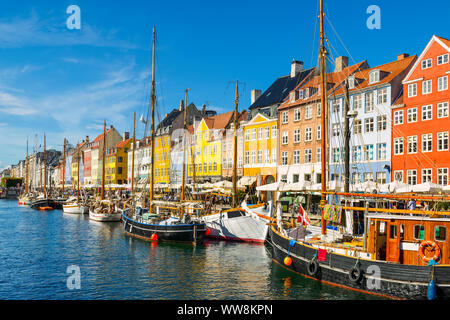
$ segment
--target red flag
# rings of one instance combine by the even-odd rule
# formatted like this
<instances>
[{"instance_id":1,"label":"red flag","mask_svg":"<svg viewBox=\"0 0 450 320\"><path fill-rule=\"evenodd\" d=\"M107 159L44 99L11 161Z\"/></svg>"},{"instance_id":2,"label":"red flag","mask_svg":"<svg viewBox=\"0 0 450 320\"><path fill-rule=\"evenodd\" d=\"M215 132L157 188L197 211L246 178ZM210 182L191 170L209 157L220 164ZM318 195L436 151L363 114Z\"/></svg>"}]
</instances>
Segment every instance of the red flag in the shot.
<instances>
[{"instance_id":1,"label":"red flag","mask_svg":"<svg viewBox=\"0 0 450 320\"><path fill-rule=\"evenodd\" d=\"M297 222L300 223L304 226L310 225L310 220L306 212L303 208L301 204L299 204L299 212Z\"/></svg>"}]
</instances>

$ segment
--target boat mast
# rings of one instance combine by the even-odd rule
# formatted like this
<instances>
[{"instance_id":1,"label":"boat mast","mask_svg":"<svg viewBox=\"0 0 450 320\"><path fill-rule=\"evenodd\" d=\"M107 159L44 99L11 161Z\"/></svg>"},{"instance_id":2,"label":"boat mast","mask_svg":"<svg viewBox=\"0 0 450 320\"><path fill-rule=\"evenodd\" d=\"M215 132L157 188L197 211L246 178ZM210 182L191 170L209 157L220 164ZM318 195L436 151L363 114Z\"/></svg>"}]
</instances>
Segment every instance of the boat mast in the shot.
<instances>
[{"instance_id":1,"label":"boat mast","mask_svg":"<svg viewBox=\"0 0 450 320\"><path fill-rule=\"evenodd\" d=\"M44 132L44 197L47 198L46 179L47 181L47 169L46 164L47 160L46 149L46 136Z\"/></svg>"},{"instance_id":2,"label":"boat mast","mask_svg":"<svg viewBox=\"0 0 450 320\"><path fill-rule=\"evenodd\" d=\"M349 192L350 180L350 143L349 120L349 101L348 82L349 81L345 80L344 87L345 92L344 97L344 192L347 193Z\"/></svg>"},{"instance_id":3,"label":"boat mast","mask_svg":"<svg viewBox=\"0 0 450 320\"><path fill-rule=\"evenodd\" d=\"M154 112L156 99L155 90L155 27L153 27L153 42L152 65L152 84L151 103L152 107L151 116L151 168L150 191L150 200L149 209L151 209L154 196L154 148L155 131L154 128L155 124L154 123Z\"/></svg>"},{"instance_id":4,"label":"boat mast","mask_svg":"<svg viewBox=\"0 0 450 320\"><path fill-rule=\"evenodd\" d=\"M106 154L105 150L106 146L106 120L104 120L104 125L103 144L103 150L102 169L102 177L101 196L101 200L104 200L104 196L105 178L105 160Z\"/></svg>"},{"instance_id":5,"label":"boat mast","mask_svg":"<svg viewBox=\"0 0 450 320\"><path fill-rule=\"evenodd\" d=\"M237 154L237 133L238 111L238 104L239 100L238 87L238 81L236 81L235 105L234 118L234 147L233 168L233 179L232 177L233 185L233 208L237 208Z\"/></svg>"},{"instance_id":6,"label":"boat mast","mask_svg":"<svg viewBox=\"0 0 450 320\"><path fill-rule=\"evenodd\" d=\"M324 21L323 4L323 0L320 0L320 46L319 50L320 66L320 74L321 104L321 134L322 138L321 145L321 191L322 191L321 198L322 215L321 218L321 232L322 236L326 236L326 222L324 218L325 209L326 201L326 194L322 192L326 192L327 174L326 170L327 146L327 132L326 128L327 118L327 96L326 73L326 57L327 53L324 42Z\"/></svg>"},{"instance_id":7,"label":"boat mast","mask_svg":"<svg viewBox=\"0 0 450 320\"><path fill-rule=\"evenodd\" d=\"M132 160L131 177L131 193L133 201L134 201L134 169L135 151L135 124L136 112L134 112L133 121L133 137L132 142L133 146L132 153Z\"/></svg>"},{"instance_id":8,"label":"boat mast","mask_svg":"<svg viewBox=\"0 0 450 320\"><path fill-rule=\"evenodd\" d=\"M184 114L183 113L184 118L183 129L183 156L182 177L182 184L181 201L185 201L185 186L186 166L186 142L188 135L186 131L187 131L186 115L187 114L185 105L183 100L181 100L180 105L182 107Z\"/></svg>"},{"instance_id":9,"label":"boat mast","mask_svg":"<svg viewBox=\"0 0 450 320\"><path fill-rule=\"evenodd\" d=\"M195 155L193 151L192 150L192 144L189 148L192 152L191 160L193 167L193 172L192 170L193 178L193 182L192 180L193 188L192 190L195 191L196 176L195 175L196 171L195 170ZM192 89L188 88L190 89L185 89L185 99L184 103L186 112L185 113L185 118L187 115L187 108L188 104L187 97L187 93ZM186 126L187 124L187 119L186 121Z\"/></svg>"},{"instance_id":10,"label":"boat mast","mask_svg":"<svg viewBox=\"0 0 450 320\"><path fill-rule=\"evenodd\" d=\"M64 138L63 155L63 168L62 189L62 193L64 197L65 180L65 174L66 158L66 138Z\"/></svg>"},{"instance_id":11,"label":"boat mast","mask_svg":"<svg viewBox=\"0 0 450 320\"><path fill-rule=\"evenodd\" d=\"M80 154L80 149L78 149L77 156L78 163L77 164L77 204L79 203L80 187L80 173L79 175L80 167L80 163L81 159Z\"/></svg>"},{"instance_id":12,"label":"boat mast","mask_svg":"<svg viewBox=\"0 0 450 320\"><path fill-rule=\"evenodd\" d=\"M27 151L25 163L25 186L26 194L30 193L29 192L28 169L28 136L27 139Z\"/></svg>"}]
</instances>

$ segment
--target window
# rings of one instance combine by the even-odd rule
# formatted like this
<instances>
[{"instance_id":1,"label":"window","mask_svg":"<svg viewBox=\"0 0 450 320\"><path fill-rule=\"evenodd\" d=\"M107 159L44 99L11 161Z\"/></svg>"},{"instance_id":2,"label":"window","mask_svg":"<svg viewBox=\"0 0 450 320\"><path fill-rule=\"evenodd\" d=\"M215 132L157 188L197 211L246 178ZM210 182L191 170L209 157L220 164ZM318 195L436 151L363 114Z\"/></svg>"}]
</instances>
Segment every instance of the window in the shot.
<instances>
[{"instance_id":1,"label":"window","mask_svg":"<svg viewBox=\"0 0 450 320\"><path fill-rule=\"evenodd\" d=\"M421 68L424 69L431 68L432 66L432 58L424 60L421 63Z\"/></svg>"},{"instance_id":2,"label":"window","mask_svg":"<svg viewBox=\"0 0 450 320\"><path fill-rule=\"evenodd\" d=\"M372 181L372 182L374 181L374 177L373 172L365 172L364 175L364 181Z\"/></svg>"},{"instance_id":3,"label":"window","mask_svg":"<svg viewBox=\"0 0 450 320\"><path fill-rule=\"evenodd\" d=\"M448 90L448 76L438 77L438 91Z\"/></svg>"},{"instance_id":4,"label":"window","mask_svg":"<svg viewBox=\"0 0 450 320\"><path fill-rule=\"evenodd\" d=\"M359 146L353 146L352 149L352 161L354 162L358 162L362 161L362 148L359 144Z\"/></svg>"},{"instance_id":5,"label":"window","mask_svg":"<svg viewBox=\"0 0 450 320\"><path fill-rule=\"evenodd\" d=\"M394 172L394 180L398 182L403 182L403 171L401 170L397 170L395 171Z\"/></svg>"},{"instance_id":6,"label":"window","mask_svg":"<svg viewBox=\"0 0 450 320\"><path fill-rule=\"evenodd\" d=\"M340 149L338 148L332 148L332 162L336 162L335 163L340 161Z\"/></svg>"},{"instance_id":7,"label":"window","mask_svg":"<svg viewBox=\"0 0 450 320\"><path fill-rule=\"evenodd\" d=\"M256 128L253 128L252 131L252 140L256 140L257 139L256 134Z\"/></svg>"},{"instance_id":8,"label":"window","mask_svg":"<svg viewBox=\"0 0 450 320\"><path fill-rule=\"evenodd\" d=\"M312 105L307 105L305 109L305 119L311 119L312 117Z\"/></svg>"},{"instance_id":9,"label":"window","mask_svg":"<svg viewBox=\"0 0 450 320\"><path fill-rule=\"evenodd\" d=\"M209 169L209 172L213 171L212 170L212 164L213 163L209 162L209 167L208 165Z\"/></svg>"},{"instance_id":10,"label":"window","mask_svg":"<svg viewBox=\"0 0 450 320\"><path fill-rule=\"evenodd\" d=\"M407 110L407 121L408 123L413 122L417 122L417 108L411 108Z\"/></svg>"},{"instance_id":11,"label":"window","mask_svg":"<svg viewBox=\"0 0 450 320\"><path fill-rule=\"evenodd\" d=\"M431 152L432 150L432 136L434 136L430 133L428 134L422 134L422 152Z\"/></svg>"},{"instance_id":12,"label":"window","mask_svg":"<svg viewBox=\"0 0 450 320\"><path fill-rule=\"evenodd\" d=\"M299 143L300 141L300 129L295 129L294 132L294 143Z\"/></svg>"},{"instance_id":13,"label":"window","mask_svg":"<svg viewBox=\"0 0 450 320\"><path fill-rule=\"evenodd\" d=\"M359 173L353 173L352 182L353 184L357 184L361 182L361 177Z\"/></svg>"},{"instance_id":14,"label":"window","mask_svg":"<svg viewBox=\"0 0 450 320\"><path fill-rule=\"evenodd\" d=\"M417 183L417 170L407 170L407 184L412 185L416 185Z\"/></svg>"},{"instance_id":15,"label":"window","mask_svg":"<svg viewBox=\"0 0 450 320\"><path fill-rule=\"evenodd\" d=\"M288 144L288 131L283 131L282 134L282 143L283 145Z\"/></svg>"},{"instance_id":16,"label":"window","mask_svg":"<svg viewBox=\"0 0 450 320\"><path fill-rule=\"evenodd\" d=\"M398 228L397 230L397 225L394 225L390 224L390 228L389 235L390 239L397 239L397 234Z\"/></svg>"},{"instance_id":17,"label":"window","mask_svg":"<svg viewBox=\"0 0 450 320\"><path fill-rule=\"evenodd\" d=\"M285 183L287 183L287 175L282 175L281 177L281 181Z\"/></svg>"},{"instance_id":18,"label":"window","mask_svg":"<svg viewBox=\"0 0 450 320\"><path fill-rule=\"evenodd\" d=\"M245 164L249 164L250 162L250 155L249 151L245 151Z\"/></svg>"},{"instance_id":19,"label":"window","mask_svg":"<svg viewBox=\"0 0 450 320\"><path fill-rule=\"evenodd\" d=\"M437 171L437 184L444 186L447 186L448 184L448 168L438 168Z\"/></svg>"},{"instance_id":20,"label":"window","mask_svg":"<svg viewBox=\"0 0 450 320\"><path fill-rule=\"evenodd\" d=\"M293 183L295 183L299 182L299 175L297 174L293 174L293 181L292 179Z\"/></svg>"},{"instance_id":21,"label":"window","mask_svg":"<svg viewBox=\"0 0 450 320\"><path fill-rule=\"evenodd\" d=\"M364 146L365 154L365 160L368 161L374 160L374 145L372 144L368 145L366 145Z\"/></svg>"},{"instance_id":22,"label":"window","mask_svg":"<svg viewBox=\"0 0 450 320\"><path fill-rule=\"evenodd\" d=\"M311 174L309 173L305 173L304 176L304 181L309 182L311 181Z\"/></svg>"},{"instance_id":23,"label":"window","mask_svg":"<svg viewBox=\"0 0 450 320\"><path fill-rule=\"evenodd\" d=\"M446 227L442 226L435 226L435 230L434 234L436 242L437 241L445 241L446 239Z\"/></svg>"},{"instance_id":24,"label":"window","mask_svg":"<svg viewBox=\"0 0 450 320\"><path fill-rule=\"evenodd\" d=\"M340 129L339 124L332 124L332 136L339 136L340 134Z\"/></svg>"},{"instance_id":25,"label":"window","mask_svg":"<svg viewBox=\"0 0 450 320\"><path fill-rule=\"evenodd\" d=\"M361 109L362 107L362 95L360 94L358 95L354 95L353 100L353 108L354 110Z\"/></svg>"},{"instance_id":26,"label":"window","mask_svg":"<svg viewBox=\"0 0 450 320\"><path fill-rule=\"evenodd\" d=\"M256 163L256 151L252 150L254 151L251 151L251 163L254 164Z\"/></svg>"},{"instance_id":27,"label":"window","mask_svg":"<svg viewBox=\"0 0 450 320\"><path fill-rule=\"evenodd\" d=\"M305 149L305 152L304 157L305 163L311 163L312 161L312 149Z\"/></svg>"},{"instance_id":28,"label":"window","mask_svg":"<svg viewBox=\"0 0 450 320\"><path fill-rule=\"evenodd\" d=\"M422 106L422 119L423 121L427 120L431 120L432 118L432 105L425 105L427 106Z\"/></svg>"},{"instance_id":29,"label":"window","mask_svg":"<svg viewBox=\"0 0 450 320\"><path fill-rule=\"evenodd\" d=\"M357 134L361 134L362 132L362 124L361 120L357 119L355 119L354 122L354 133Z\"/></svg>"},{"instance_id":30,"label":"window","mask_svg":"<svg viewBox=\"0 0 450 320\"><path fill-rule=\"evenodd\" d=\"M267 149L265 150L264 151L265 159L265 163L270 163L270 151L271 150Z\"/></svg>"},{"instance_id":31,"label":"window","mask_svg":"<svg viewBox=\"0 0 450 320\"><path fill-rule=\"evenodd\" d=\"M317 117L320 117L321 115L321 103L318 103L317 106Z\"/></svg>"},{"instance_id":32,"label":"window","mask_svg":"<svg viewBox=\"0 0 450 320\"><path fill-rule=\"evenodd\" d=\"M282 111L282 122L283 124L287 124L288 122L288 111L284 111L283 113Z\"/></svg>"},{"instance_id":33,"label":"window","mask_svg":"<svg viewBox=\"0 0 450 320\"><path fill-rule=\"evenodd\" d=\"M270 129L269 127L265 127L265 139L270 139Z\"/></svg>"},{"instance_id":34,"label":"window","mask_svg":"<svg viewBox=\"0 0 450 320\"><path fill-rule=\"evenodd\" d=\"M206 174L207 170L207 163L203 163L203 170Z\"/></svg>"},{"instance_id":35,"label":"window","mask_svg":"<svg viewBox=\"0 0 450 320\"><path fill-rule=\"evenodd\" d=\"M387 116L385 115L380 115L382 116L377 116L377 130L380 131L386 130L387 122Z\"/></svg>"},{"instance_id":36,"label":"window","mask_svg":"<svg viewBox=\"0 0 450 320\"><path fill-rule=\"evenodd\" d=\"M213 164L213 170L216 171L217 171L217 164L215 161ZM232 168L232 164L231 167L229 168Z\"/></svg>"},{"instance_id":37,"label":"window","mask_svg":"<svg viewBox=\"0 0 450 320\"><path fill-rule=\"evenodd\" d=\"M294 121L298 121L302 119L301 118L300 108L296 109L294 111Z\"/></svg>"},{"instance_id":38,"label":"window","mask_svg":"<svg viewBox=\"0 0 450 320\"><path fill-rule=\"evenodd\" d=\"M378 90L378 96L377 103L380 104L386 103L388 101L388 97L387 88L383 88L383 89Z\"/></svg>"},{"instance_id":39,"label":"window","mask_svg":"<svg viewBox=\"0 0 450 320\"><path fill-rule=\"evenodd\" d=\"M386 176L387 178L386 172L377 172L376 175L376 179L377 183L381 184L385 184L386 182Z\"/></svg>"},{"instance_id":40,"label":"window","mask_svg":"<svg viewBox=\"0 0 450 320\"><path fill-rule=\"evenodd\" d=\"M366 104L366 112L372 112L374 109L374 96L373 92L369 92L365 94Z\"/></svg>"},{"instance_id":41,"label":"window","mask_svg":"<svg viewBox=\"0 0 450 320\"><path fill-rule=\"evenodd\" d=\"M288 163L288 153L289 152L285 151L283 152L282 153L282 165L287 165Z\"/></svg>"},{"instance_id":42,"label":"window","mask_svg":"<svg viewBox=\"0 0 450 320\"><path fill-rule=\"evenodd\" d=\"M426 169L422 169L421 172L422 183L429 182L433 181L432 180L432 169L428 169L430 168Z\"/></svg>"},{"instance_id":43,"label":"window","mask_svg":"<svg viewBox=\"0 0 450 320\"><path fill-rule=\"evenodd\" d=\"M380 143L378 144L377 145L377 159L380 160L386 160L387 156L386 143Z\"/></svg>"},{"instance_id":44,"label":"window","mask_svg":"<svg viewBox=\"0 0 450 320\"><path fill-rule=\"evenodd\" d=\"M366 133L373 132L374 130L374 118L366 118L364 122L365 122L365 131Z\"/></svg>"},{"instance_id":45,"label":"window","mask_svg":"<svg viewBox=\"0 0 450 320\"><path fill-rule=\"evenodd\" d=\"M422 94L428 94L432 92L432 80L424 80L426 81L422 81Z\"/></svg>"},{"instance_id":46,"label":"window","mask_svg":"<svg viewBox=\"0 0 450 320\"><path fill-rule=\"evenodd\" d=\"M394 111L394 125L404 124L403 123L403 110L396 110L398 111Z\"/></svg>"},{"instance_id":47,"label":"window","mask_svg":"<svg viewBox=\"0 0 450 320\"><path fill-rule=\"evenodd\" d=\"M449 106L448 102L437 103L437 118L441 118L448 117L449 115Z\"/></svg>"},{"instance_id":48,"label":"window","mask_svg":"<svg viewBox=\"0 0 450 320\"><path fill-rule=\"evenodd\" d=\"M444 64L449 62L449 54L447 53L443 55L437 57L437 65L439 65Z\"/></svg>"},{"instance_id":49,"label":"window","mask_svg":"<svg viewBox=\"0 0 450 320\"><path fill-rule=\"evenodd\" d=\"M348 88L350 89L354 89L355 85L355 80L354 76L350 76L349 78L348 76Z\"/></svg>"},{"instance_id":50,"label":"window","mask_svg":"<svg viewBox=\"0 0 450 320\"><path fill-rule=\"evenodd\" d=\"M316 138L317 140L321 140L321 125L318 125L317 128L316 134Z\"/></svg>"},{"instance_id":51,"label":"window","mask_svg":"<svg viewBox=\"0 0 450 320\"><path fill-rule=\"evenodd\" d=\"M448 131L446 132L438 132L437 135L437 151L445 151L449 150L449 140Z\"/></svg>"},{"instance_id":52,"label":"window","mask_svg":"<svg viewBox=\"0 0 450 320\"><path fill-rule=\"evenodd\" d=\"M312 129L313 128L309 127L305 129L305 141L312 141Z\"/></svg>"},{"instance_id":53,"label":"window","mask_svg":"<svg viewBox=\"0 0 450 320\"><path fill-rule=\"evenodd\" d=\"M272 163L276 163L277 161L277 155L276 148L274 148L273 150L272 148L271 154L271 158L272 156L271 161Z\"/></svg>"},{"instance_id":54,"label":"window","mask_svg":"<svg viewBox=\"0 0 450 320\"><path fill-rule=\"evenodd\" d=\"M300 164L300 150L294 150L293 153L293 164Z\"/></svg>"},{"instance_id":55,"label":"window","mask_svg":"<svg viewBox=\"0 0 450 320\"><path fill-rule=\"evenodd\" d=\"M409 154L413 153L417 153L417 135L413 136L408 136L407 139L407 153Z\"/></svg>"},{"instance_id":56,"label":"window","mask_svg":"<svg viewBox=\"0 0 450 320\"><path fill-rule=\"evenodd\" d=\"M277 137L277 128L275 124L273 127L272 125L272 134L271 132L272 136L272 140L273 139Z\"/></svg>"},{"instance_id":57,"label":"window","mask_svg":"<svg viewBox=\"0 0 450 320\"><path fill-rule=\"evenodd\" d=\"M379 70L374 70L369 73L369 84L375 83L379 81L380 79L380 74Z\"/></svg>"},{"instance_id":58,"label":"window","mask_svg":"<svg viewBox=\"0 0 450 320\"><path fill-rule=\"evenodd\" d=\"M340 110L340 100L333 100L332 105L332 110L334 113L338 113Z\"/></svg>"},{"instance_id":59,"label":"window","mask_svg":"<svg viewBox=\"0 0 450 320\"><path fill-rule=\"evenodd\" d=\"M321 162L321 151L322 151L320 147L317 147L316 150L316 162Z\"/></svg>"},{"instance_id":60,"label":"window","mask_svg":"<svg viewBox=\"0 0 450 320\"><path fill-rule=\"evenodd\" d=\"M414 225L414 239L419 240L424 240L425 234L425 226L423 225Z\"/></svg>"},{"instance_id":61,"label":"window","mask_svg":"<svg viewBox=\"0 0 450 320\"><path fill-rule=\"evenodd\" d=\"M261 127L259 128L258 129L258 138L259 140L263 140L263 128Z\"/></svg>"},{"instance_id":62,"label":"window","mask_svg":"<svg viewBox=\"0 0 450 320\"><path fill-rule=\"evenodd\" d=\"M417 96L417 83L413 83L408 85L408 97L413 97Z\"/></svg>"},{"instance_id":63,"label":"window","mask_svg":"<svg viewBox=\"0 0 450 320\"><path fill-rule=\"evenodd\" d=\"M259 164L263 163L263 152L262 150L258 150L258 163L261 163Z\"/></svg>"}]
</instances>

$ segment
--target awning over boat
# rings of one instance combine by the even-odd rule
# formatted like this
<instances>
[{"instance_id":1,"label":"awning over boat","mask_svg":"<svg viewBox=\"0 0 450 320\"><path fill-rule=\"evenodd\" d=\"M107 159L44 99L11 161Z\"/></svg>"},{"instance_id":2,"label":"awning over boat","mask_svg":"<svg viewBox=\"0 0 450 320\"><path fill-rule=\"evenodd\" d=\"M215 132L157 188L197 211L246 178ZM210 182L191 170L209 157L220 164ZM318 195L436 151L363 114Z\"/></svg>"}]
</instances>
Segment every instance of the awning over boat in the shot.
<instances>
[{"instance_id":1,"label":"awning over boat","mask_svg":"<svg viewBox=\"0 0 450 320\"><path fill-rule=\"evenodd\" d=\"M278 181L280 182L275 182L273 183L260 186L256 187L256 190L259 191L282 191L286 184L283 182Z\"/></svg>"},{"instance_id":2,"label":"awning over boat","mask_svg":"<svg viewBox=\"0 0 450 320\"><path fill-rule=\"evenodd\" d=\"M442 191L443 187L439 185L429 182L419 184L415 185L408 185L397 190L397 193L408 193L412 192L423 193L437 193L441 191Z\"/></svg>"}]
</instances>

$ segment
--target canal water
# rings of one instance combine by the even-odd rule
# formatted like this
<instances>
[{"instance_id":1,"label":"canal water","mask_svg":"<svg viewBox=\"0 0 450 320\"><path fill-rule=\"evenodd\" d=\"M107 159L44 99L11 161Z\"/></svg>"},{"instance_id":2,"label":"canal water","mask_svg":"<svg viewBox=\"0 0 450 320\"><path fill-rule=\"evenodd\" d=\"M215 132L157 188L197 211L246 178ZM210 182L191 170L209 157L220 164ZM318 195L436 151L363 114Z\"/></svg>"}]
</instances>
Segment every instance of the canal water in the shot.
<instances>
[{"instance_id":1,"label":"canal water","mask_svg":"<svg viewBox=\"0 0 450 320\"><path fill-rule=\"evenodd\" d=\"M331 299L374 299L374 297L323 284L290 272L272 262L268 247L264 245L215 241L207 241L202 245L195 246L184 244L150 243L124 235L121 223L101 223L88 220L87 215L70 215L58 210L46 212L36 211L28 207L18 207L17 201L0 200L0 299L92 300L103 299L159 299L182 300L243 299L248 300L271 299L275 300L288 299ZM79 269L79 282L72 281ZM79 284L79 289L73 286L74 282Z\"/></svg>"}]
</instances>

